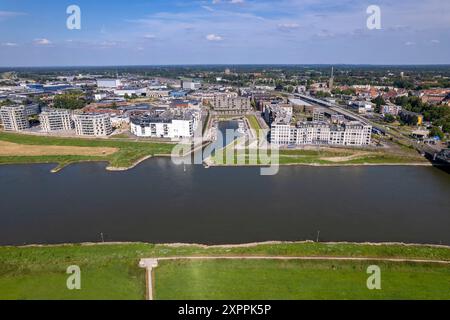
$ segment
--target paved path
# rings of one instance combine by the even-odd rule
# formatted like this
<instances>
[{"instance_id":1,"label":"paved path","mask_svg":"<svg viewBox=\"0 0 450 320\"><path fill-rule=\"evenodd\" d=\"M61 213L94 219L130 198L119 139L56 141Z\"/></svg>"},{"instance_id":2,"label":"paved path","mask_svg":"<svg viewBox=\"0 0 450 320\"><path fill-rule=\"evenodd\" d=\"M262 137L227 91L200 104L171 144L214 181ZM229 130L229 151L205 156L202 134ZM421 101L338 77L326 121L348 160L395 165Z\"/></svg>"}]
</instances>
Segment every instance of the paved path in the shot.
<instances>
[{"instance_id":1,"label":"paved path","mask_svg":"<svg viewBox=\"0 0 450 320\"><path fill-rule=\"evenodd\" d=\"M369 261L392 262L426 263L443 264L450 264L450 260L434 260L418 259L396 258L388 258L356 257L335 257L313 256L302 256L298 257L288 256L216 256L204 257L200 256L188 257L190 256L182 257L166 257L146 259L142 259L138 265L142 268L146 268L147 300L154 300L152 274L154 268L158 267L158 261L165 261L188 260L287 260L294 261L292 260L305 261Z\"/></svg>"},{"instance_id":2,"label":"paved path","mask_svg":"<svg viewBox=\"0 0 450 320\"><path fill-rule=\"evenodd\" d=\"M146 295L147 300L154 300L153 287L153 269L157 267L158 265L158 259L142 259L138 265L142 268L146 268L146 286L147 290Z\"/></svg>"}]
</instances>

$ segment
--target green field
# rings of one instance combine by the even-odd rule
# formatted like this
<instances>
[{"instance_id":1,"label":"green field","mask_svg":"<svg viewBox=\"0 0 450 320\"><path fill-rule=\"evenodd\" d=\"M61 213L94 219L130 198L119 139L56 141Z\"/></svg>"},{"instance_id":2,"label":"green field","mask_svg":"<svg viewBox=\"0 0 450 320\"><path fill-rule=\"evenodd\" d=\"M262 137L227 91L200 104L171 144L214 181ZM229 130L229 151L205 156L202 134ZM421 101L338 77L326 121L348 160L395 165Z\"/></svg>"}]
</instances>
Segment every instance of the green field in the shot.
<instances>
[{"instance_id":1,"label":"green field","mask_svg":"<svg viewBox=\"0 0 450 320\"><path fill-rule=\"evenodd\" d=\"M261 127L256 117L257 116L251 115L246 117L250 123L251 129L255 130L257 133L261 128Z\"/></svg>"},{"instance_id":2,"label":"green field","mask_svg":"<svg viewBox=\"0 0 450 320\"><path fill-rule=\"evenodd\" d=\"M375 164L394 164L423 163L428 163L425 159L414 152L402 153L402 154L386 151L369 151L362 149L336 149L331 151L325 147L320 150L280 149L278 163L281 165L352 165ZM238 164L238 159L240 164L263 164L258 154L257 150L245 150L245 157L239 157L236 149L233 157L230 162L226 157L226 151L223 152L222 157L216 156L212 157L215 165L229 165ZM233 148L233 144L226 147Z\"/></svg>"},{"instance_id":3,"label":"green field","mask_svg":"<svg viewBox=\"0 0 450 320\"><path fill-rule=\"evenodd\" d=\"M181 260L179 261L163 261L155 271L156 299L167 300L228 300L232 299L245 300L259 299L264 300L346 299L450 299L450 266L438 266L427 264L419 264L367 262L291 261L261 260L220 260L196 261ZM381 268L381 290L369 290L366 284L368 276L367 268L374 264Z\"/></svg>"},{"instance_id":4,"label":"green field","mask_svg":"<svg viewBox=\"0 0 450 320\"><path fill-rule=\"evenodd\" d=\"M141 258L187 256L316 256L426 259L450 261L450 249L445 247L389 245L327 244L307 243L262 244L257 246L243 247L168 246L137 243L131 244L50 246L26 247L0 247L0 299L125 299L136 300L145 298L145 272L137 266ZM206 295L205 291L197 290L198 287L213 288L218 294L207 298L220 298L235 291L238 297L260 298L255 292L263 290L267 298L276 298L283 294L288 298L345 298L338 292L348 290L360 290L360 278L367 278L366 274L359 271L368 263L355 262L335 263L314 261L308 262L262 260L250 261L193 261L161 262L161 267L156 270L156 298L167 299L176 299L188 294L192 297L192 292L185 292L185 281L196 281L189 285L197 291L196 295ZM372 298L418 298L419 292L423 298L443 298L441 291L449 288L449 268L431 264L387 263L386 267L385 282L386 295ZM72 265L79 265L82 273L82 291L69 291L66 287L66 268ZM313 283L308 280L312 277L318 281L317 291L297 293L297 282L303 282L308 291L313 288ZM329 280L340 289L335 293L319 294L320 290L328 291L330 285L321 286ZM266 283L260 279L267 279L278 289L268 296L265 292ZM335 272L332 266L339 267L343 274ZM288 296L293 285L296 292ZM402 291L406 287L416 288L411 290ZM244 292L248 288L255 288L249 292ZM181 281L178 286L173 279ZM244 296L253 292L254 296ZM425 291L430 294L424 297Z\"/></svg>"},{"instance_id":5,"label":"green field","mask_svg":"<svg viewBox=\"0 0 450 320\"><path fill-rule=\"evenodd\" d=\"M89 161L107 161L112 168L126 168L131 166L139 160L148 156L157 155L170 155L174 145L166 143L140 142L125 141L101 139L60 138L25 135L0 132L0 140L23 145L25 149L27 145L58 146L91 147L110 147L120 149L115 153L108 156L14 156L0 156L0 164L35 163L56 163L60 167L76 162Z\"/></svg>"}]
</instances>

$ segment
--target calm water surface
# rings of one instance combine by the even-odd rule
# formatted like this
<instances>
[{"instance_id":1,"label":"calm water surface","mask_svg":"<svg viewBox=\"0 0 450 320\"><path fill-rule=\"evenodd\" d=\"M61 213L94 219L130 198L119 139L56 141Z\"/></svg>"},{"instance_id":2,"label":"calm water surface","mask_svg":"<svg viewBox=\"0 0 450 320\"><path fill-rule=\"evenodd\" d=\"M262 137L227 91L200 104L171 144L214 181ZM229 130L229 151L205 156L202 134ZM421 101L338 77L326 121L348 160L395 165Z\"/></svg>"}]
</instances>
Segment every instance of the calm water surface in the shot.
<instances>
[{"instance_id":1,"label":"calm water surface","mask_svg":"<svg viewBox=\"0 0 450 320\"><path fill-rule=\"evenodd\" d=\"M345 168L283 167L277 176L260 176L258 168L205 168L198 166L181 167L173 165L170 159L149 159L136 168L126 172L107 172L104 164L96 163L72 165L57 174L51 174L52 165L22 165L0 166L0 245L19 244L100 241L100 233L104 233L105 241L183 242L212 244L239 243L273 240L296 240L315 239L320 229L320 241L391 241L450 244L450 175L436 168L414 167L349 167Z\"/></svg>"}]
</instances>

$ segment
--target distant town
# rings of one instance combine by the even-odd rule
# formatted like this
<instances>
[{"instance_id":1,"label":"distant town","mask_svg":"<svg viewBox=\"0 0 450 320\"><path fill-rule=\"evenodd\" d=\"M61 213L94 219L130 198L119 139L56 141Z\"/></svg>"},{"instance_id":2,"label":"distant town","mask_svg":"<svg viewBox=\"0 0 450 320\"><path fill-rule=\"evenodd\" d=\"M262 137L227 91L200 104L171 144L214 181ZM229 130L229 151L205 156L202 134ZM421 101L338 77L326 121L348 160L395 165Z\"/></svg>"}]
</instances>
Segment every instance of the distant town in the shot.
<instances>
[{"instance_id":1,"label":"distant town","mask_svg":"<svg viewBox=\"0 0 450 320\"><path fill-rule=\"evenodd\" d=\"M267 142L289 150L306 146L383 148L395 145L409 147L434 161L449 163L448 141L450 130L450 67L376 67L340 66L219 66L187 67L136 67L81 69L70 68L2 70L0 84L0 118L3 131L43 136L113 138L122 139L174 141L193 138L199 131L206 140L214 141L217 122L224 119L240 120L240 130L251 139L261 129L268 129Z\"/></svg>"}]
</instances>

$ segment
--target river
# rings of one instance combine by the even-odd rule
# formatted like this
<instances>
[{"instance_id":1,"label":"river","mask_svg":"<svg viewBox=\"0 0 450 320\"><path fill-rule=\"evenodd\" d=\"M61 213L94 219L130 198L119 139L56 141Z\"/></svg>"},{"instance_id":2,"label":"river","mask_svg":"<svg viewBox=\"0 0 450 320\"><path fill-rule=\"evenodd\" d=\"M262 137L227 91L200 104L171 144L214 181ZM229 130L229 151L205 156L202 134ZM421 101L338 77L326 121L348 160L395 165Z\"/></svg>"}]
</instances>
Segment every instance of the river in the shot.
<instances>
[{"instance_id":1,"label":"river","mask_svg":"<svg viewBox=\"0 0 450 320\"><path fill-rule=\"evenodd\" d=\"M260 176L258 168L241 167L235 168L218 167L206 169L202 166L176 166L167 158L155 158L144 162L134 169L126 172L107 172L103 163L85 163L72 165L56 174L50 174L53 165L14 165L0 166L0 245L8 245L101 242L101 232L105 241L140 241L156 243L174 243L232 244L274 240L316 240L319 233L319 241L396 242L442 244L450 245L450 175L436 168L422 167L282 167L276 176Z\"/></svg>"}]
</instances>

